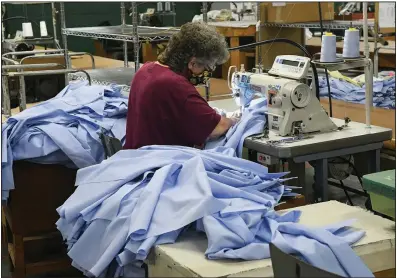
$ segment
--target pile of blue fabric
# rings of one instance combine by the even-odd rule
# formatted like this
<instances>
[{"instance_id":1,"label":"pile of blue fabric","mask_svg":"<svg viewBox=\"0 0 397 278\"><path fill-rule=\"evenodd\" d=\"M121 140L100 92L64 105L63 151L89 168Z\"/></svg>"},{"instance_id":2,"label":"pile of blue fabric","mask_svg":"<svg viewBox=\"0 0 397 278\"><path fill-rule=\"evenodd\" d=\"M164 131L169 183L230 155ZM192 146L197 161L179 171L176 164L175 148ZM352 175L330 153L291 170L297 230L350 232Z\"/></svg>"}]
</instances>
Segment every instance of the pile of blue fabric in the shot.
<instances>
[{"instance_id":1,"label":"pile of blue fabric","mask_svg":"<svg viewBox=\"0 0 397 278\"><path fill-rule=\"evenodd\" d=\"M240 120L238 124L231 127L225 135L216 140L208 141L205 146L205 149L212 149L221 146L231 148L236 150L237 156L241 158L243 149L244 141L247 137L258 134L262 133L266 124L267 100L266 98L259 98L252 101L249 106L244 111Z\"/></svg>"},{"instance_id":2,"label":"pile of blue fabric","mask_svg":"<svg viewBox=\"0 0 397 278\"><path fill-rule=\"evenodd\" d=\"M365 85L361 86L358 86L347 81L342 79L338 79L331 77L329 79L332 98L349 102L356 103L365 104ZM374 79L373 88L373 105L376 107L380 107L388 109L395 109L396 81L395 76L387 78ZM320 97L328 97L328 89L325 77L319 77Z\"/></svg>"},{"instance_id":3,"label":"pile of blue fabric","mask_svg":"<svg viewBox=\"0 0 397 278\"><path fill-rule=\"evenodd\" d=\"M322 228L309 228L298 224L300 212L295 210L281 216L273 210L282 196L291 194L291 189L282 184L285 173L268 173L267 168L259 164L236 157L234 149L221 147L209 150L199 150L191 148L174 146L150 146L135 150L122 150L100 164L80 169L77 174L76 184L78 187L71 197L57 210L60 216L57 225L68 245L68 254L73 261L73 265L87 275L97 277L136 277L140 275L139 268L152 246L160 244L174 243L180 234L186 231L188 226L206 234L208 238L208 247L204 255L209 259L234 259L255 260L269 258L269 243L272 242L286 252L295 254L313 265L343 276L356 277L374 277L350 246L364 236L364 231L353 231L348 228L354 221L349 221Z\"/></svg>"},{"instance_id":4,"label":"pile of blue fabric","mask_svg":"<svg viewBox=\"0 0 397 278\"><path fill-rule=\"evenodd\" d=\"M122 95L119 89L102 86L88 86L86 82L81 81L77 83L71 83L55 97L30 108L8 119L2 126L2 200L7 200L9 193L14 187L14 182L12 169L13 161L24 160L45 164L60 164L75 168L81 168L100 163L104 158L104 151L99 136L100 131L115 137L123 142L125 135L126 118L128 99Z\"/></svg>"}]
</instances>

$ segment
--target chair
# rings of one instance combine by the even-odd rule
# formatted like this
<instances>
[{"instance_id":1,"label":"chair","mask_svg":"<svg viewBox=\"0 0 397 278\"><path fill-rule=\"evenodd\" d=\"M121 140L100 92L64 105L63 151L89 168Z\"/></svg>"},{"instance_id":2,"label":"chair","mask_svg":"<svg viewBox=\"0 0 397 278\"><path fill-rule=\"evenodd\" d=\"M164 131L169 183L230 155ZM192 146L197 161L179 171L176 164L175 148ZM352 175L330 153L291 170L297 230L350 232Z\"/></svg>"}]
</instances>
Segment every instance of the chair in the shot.
<instances>
[{"instance_id":1,"label":"chair","mask_svg":"<svg viewBox=\"0 0 397 278\"><path fill-rule=\"evenodd\" d=\"M99 136L103 145L106 158L110 157L122 149L122 145L120 141L116 138L108 136L104 134L104 130L103 129ZM148 267L146 263L143 263L142 268L144 269L145 273L145 278L148 278Z\"/></svg>"},{"instance_id":2,"label":"chair","mask_svg":"<svg viewBox=\"0 0 397 278\"><path fill-rule=\"evenodd\" d=\"M332 273L331 273L308 264L301 260L291 255L285 253L281 250L271 243L270 248L271 259L273 268L274 278L290 278L311 277L315 278L319 277L326 278L331 278L342 277Z\"/></svg>"},{"instance_id":3,"label":"chair","mask_svg":"<svg viewBox=\"0 0 397 278\"><path fill-rule=\"evenodd\" d=\"M7 203L2 204L2 223L3 242L6 246L10 260L10 265L12 277L19 278L57 271L67 271L72 268L70 259L67 255L67 251L61 236L55 224L59 217L56 210L73 193L75 185L76 170L59 165L45 165L24 161L15 161L13 165L13 173L16 190L11 190Z\"/></svg>"},{"instance_id":4,"label":"chair","mask_svg":"<svg viewBox=\"0 0 397 278\"><path fill-rule=\"evenodd\" d=\"M122 149L122 145L120 141L116 138L108 136L104 134L104 131L102 131L99 136L103 146L104 147L105 157L108 158L110 157Z\"/></svg>"}]
</instances>

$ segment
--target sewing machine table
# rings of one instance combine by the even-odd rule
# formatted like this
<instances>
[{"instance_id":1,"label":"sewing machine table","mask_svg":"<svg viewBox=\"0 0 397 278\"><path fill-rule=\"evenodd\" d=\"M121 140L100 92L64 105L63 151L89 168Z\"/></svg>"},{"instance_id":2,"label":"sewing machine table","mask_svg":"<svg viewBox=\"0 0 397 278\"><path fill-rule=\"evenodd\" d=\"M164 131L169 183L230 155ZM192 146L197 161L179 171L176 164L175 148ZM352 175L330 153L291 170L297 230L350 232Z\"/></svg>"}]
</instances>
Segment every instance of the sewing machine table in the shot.
<instances>
[{"instance_id":1,"label":"sewing machine table","mask_svg":"<svg viewBox=\"0 0 397 278\"><path fill-rule=\"evenodd\" d=\"M312 138L302 140L289 143L275 144L269 144L268 141L276 141L283 138L270 131L268 140L264 138L260 139L246 138L244 145L246 149L288 161L288 169L293 177L298 177L298 179L289 184L300 186L304 188L303 193L308 203L312 199L312 188L305 185L305 163L311 161L315 161L315 177L316 191L319 197L318 201L328 201L328 159L341 156L360 154L362 153L366 154L367 167L366 173L380 172L380 150L383 146L383 142L392 138L392 130L387 128L372 126L368 129L365 124L354 122L350 122L347 127L339 131L317 134L313 134ZM238 108L233 99L228 99L208 102L211 106L223 109L229 112L234 111ZM342 126L345 120L337 119L333 119L337 126Z\"/></svg>"}]
</instances>

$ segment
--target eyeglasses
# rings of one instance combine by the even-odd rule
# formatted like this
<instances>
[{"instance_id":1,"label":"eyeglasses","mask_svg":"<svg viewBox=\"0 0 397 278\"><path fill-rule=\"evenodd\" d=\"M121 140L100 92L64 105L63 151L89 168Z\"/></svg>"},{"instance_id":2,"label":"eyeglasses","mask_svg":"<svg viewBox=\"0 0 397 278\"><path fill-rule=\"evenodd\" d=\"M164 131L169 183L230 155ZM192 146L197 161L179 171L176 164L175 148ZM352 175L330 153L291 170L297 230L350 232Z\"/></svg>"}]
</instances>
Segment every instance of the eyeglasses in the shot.
<instances>
[{"instance_id":1,"label":"eyeglasses","mask_svg":"<svg viewBox=\"0 0 397 278\"><path fill-rule=\"evenodd\" d=\"M216 69L216 65L206 65L205 68L206 70L211 72L215 70Z\"/></svg>"}]
</instances>

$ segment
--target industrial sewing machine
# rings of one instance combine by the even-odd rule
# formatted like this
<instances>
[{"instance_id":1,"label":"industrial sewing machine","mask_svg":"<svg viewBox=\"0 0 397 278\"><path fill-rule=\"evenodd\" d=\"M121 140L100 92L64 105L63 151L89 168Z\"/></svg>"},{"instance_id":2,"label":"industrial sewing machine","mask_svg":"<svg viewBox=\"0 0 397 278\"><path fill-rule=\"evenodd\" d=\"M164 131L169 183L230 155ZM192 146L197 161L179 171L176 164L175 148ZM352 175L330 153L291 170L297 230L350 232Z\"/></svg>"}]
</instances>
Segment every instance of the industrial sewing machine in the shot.
<instances>
[{"instance_id":1,"label":"industrial sewing machine","mask_svg":"<svg viewBox=\"0 0 397 278\"><path fill-rule=\"evenodd\" d=\"M338 128L332 120L331 120L315 95L315 88L308 86L305 82L310 64L310 59L305 57L290 55L277 56L271 69L268 73L262 73L255 69L254 72L245 72L243 65L239 72L235 66L229 67L228 85L238 106L243 110L248 107L252 100L257 96L267 97L268 103L268 129L281 136L286 136L297 135L315 132L327 132ZM230 73L234 67L234 71L230 79Z\"/></svg>"}]
</instances>

